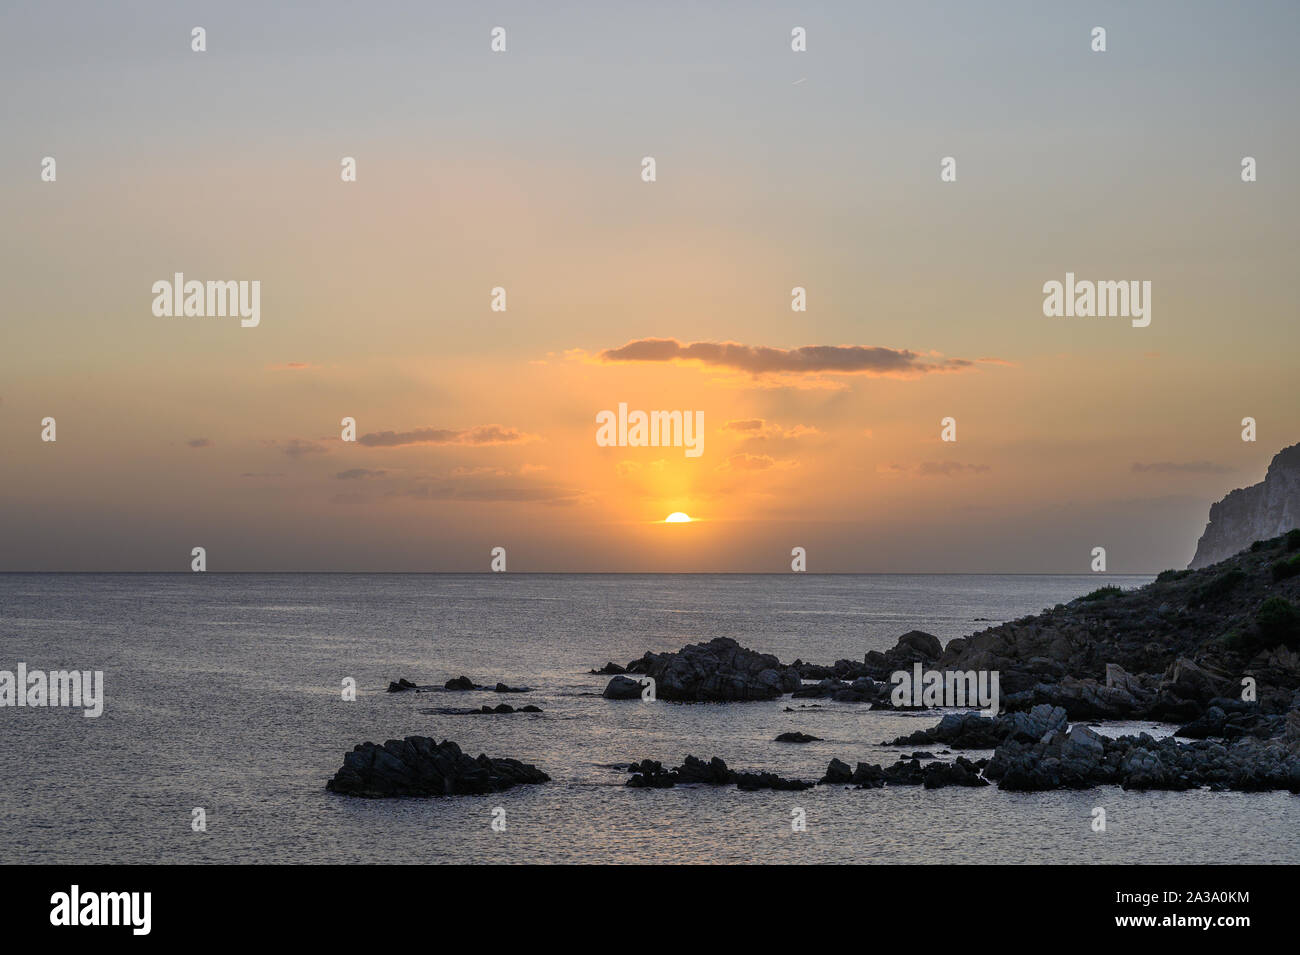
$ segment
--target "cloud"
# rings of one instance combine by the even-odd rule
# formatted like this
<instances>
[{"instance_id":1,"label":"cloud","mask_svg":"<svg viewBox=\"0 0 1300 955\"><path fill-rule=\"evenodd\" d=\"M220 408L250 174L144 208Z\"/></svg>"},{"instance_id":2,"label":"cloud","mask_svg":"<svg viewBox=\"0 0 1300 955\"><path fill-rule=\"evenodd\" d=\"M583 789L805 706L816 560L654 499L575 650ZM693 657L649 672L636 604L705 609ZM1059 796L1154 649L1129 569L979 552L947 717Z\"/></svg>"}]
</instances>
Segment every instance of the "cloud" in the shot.
<instances>
[{"instance_id":1,"label":"cloud","mask_svg":"<svg viewBox=\"0 0 1300 955\"><path fill-rule=\"evenodd\" d=\"M191 439L186 443L190 448L199 449L212 447L213 445L212 441L205 437Z\"/></svg>"},{"instance_id":2,"label":"cloud","mask_svg":"<svg viewBox=\"0 0 1300 955\"><path fill-rule=\"evenodd\" d=\"M353 468L339 472L334 477L339 480L350 480L372 478L378 478L386 476L388 472L385 470L377 470L365 468Z\"/></svg>"},{"instance_id":3,"label":"cloud","mask_svg":"<svg viewBox=\"0 0 1300 955\"><path fill-rule=\"evenodd\" d=\"M325 445L315 442L295 438L284 442L272 441L271 446L276 447L289 457L296 458L308 454L327 453L329 449Z\"/></svg>"},{"instance_id":4,"label":"cloud","mask_svg":"<svg viewBox=\"0 0 1300 955\"><path fill-rule=\"evenodd\" d=\"M786 349L729 342L699 342L683 343L673 339L646 338L631 341L620 347L601 351L595 358L604 363L638 362L687 362L722 368L758 376L771 375L864 375L878 377L913 378L926 374L964 371L975 365L975 361L878 346L843 345L820 345ZM998 359L980 359L991 363Z\"/></svg>"},{"instance_id":5,"label":"cloud","mask_svg":"<svg viewBox=\"0 0 1300 955\"><path fill-rule=\"evenodd\" d=\"M358 438L358 443L372 447L391 447L421 444L479 446L520 443L537 438L513 428L496 425L481 425L467 429L440 429L429 427L403 432L385 431L365 434Z\"/></svg>"},{"instance_id":6,"label":"cloud","mask_svg":"<svg viewBox=\"0 0 1300 955\"><path fill-rule=\"evenodd\" d=\"M280 371L296 371L310 369L314 367L311 363L295 361L269 365L267 370Z\"/></svg>"},{"instance_id":7,"label":"cloud","mask_svg":"<svg viewBox=\"0 0 1300 955\"><path fill-rule=\"evenodd\" d=\"M722 471L761 471L773 469L786 469L798 466L798 462L787 459L776 459L768 455L758 455L746 453L738 453L730 456L717 470Z\"/></svg>"},{"instance_id":8,"label":"cloud","mask_svg":"<svg viewBox=\"0 0 1300 955\"><path fill-rule=\"evenodd\" d=\"M560 505L576 503L579 496L577 492L561 488L541 487L458 487L450 485L419 484L397 491L388 492L387 497L408 497L426 500L453 500L483 502L541 503L551 505Z\"/></svg>"},{"instance_id":9,"label":"cloud","mask_svg":"<svg viewBox=\"0 0 1300 955\"><path fill-rule=\"evenodd\" d=\"M1193 462L1171 462L1133 463L1131 469L1135 473L1161 473L1222 474L1232 472L1231 468L1215 464L1208 461L1195 461Z\"/></svg>"},{"instance_id":10,"label":"cloud","mask_svg":"<svg viewBox=\"0 0 1300 955\"><path fill-rule=\"evenodd\" d=\"M992 469L986 465L967 464L953 461L943 462L925 462L912 466L893 464L878 469L883 473L890 474L909 474L925 477L953 477L985 473Z\"/></svg>"},{"instance_id":11,"label":"cloud","mask_svg":"<svg viewBox=\"0 0 1300 955\"><path fill-rule=\"evenodd\" d=\"M449 473L453 477L509 476L512 472L508 468L484 466L480 467L458 466L452 468Z\"/></svg>"},{"instance_id":12,"label":"cloud","mask_svg":"<svg viewBox=\"0 0 1300 955\"><path fill-rule=\"evenodd\" d=\"M791 440L821 434L820 430L815 427L801 424L788 428L757 418L727 421L721 426L721 430L737 432L748 439L787 439Z\"/></svg>"}]
</instances>

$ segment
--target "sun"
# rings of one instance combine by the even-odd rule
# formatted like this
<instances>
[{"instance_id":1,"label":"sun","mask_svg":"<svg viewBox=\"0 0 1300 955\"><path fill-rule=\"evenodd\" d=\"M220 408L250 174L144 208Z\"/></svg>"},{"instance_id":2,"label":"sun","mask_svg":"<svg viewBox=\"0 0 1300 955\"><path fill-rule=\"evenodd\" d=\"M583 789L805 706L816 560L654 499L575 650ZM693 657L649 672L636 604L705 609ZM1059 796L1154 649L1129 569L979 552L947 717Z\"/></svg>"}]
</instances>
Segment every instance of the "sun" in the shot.
<instances>
[{"instance_id":1,"label":"sun","mask_svg":"<svg viewBox=\"0 0 1300 955\"><path fill-rule=\"evenodd\" d=\"M665 523L689 523L693 520L690 516L683 512L672 512L665 520Z\"/></svg>"}]
</instances>

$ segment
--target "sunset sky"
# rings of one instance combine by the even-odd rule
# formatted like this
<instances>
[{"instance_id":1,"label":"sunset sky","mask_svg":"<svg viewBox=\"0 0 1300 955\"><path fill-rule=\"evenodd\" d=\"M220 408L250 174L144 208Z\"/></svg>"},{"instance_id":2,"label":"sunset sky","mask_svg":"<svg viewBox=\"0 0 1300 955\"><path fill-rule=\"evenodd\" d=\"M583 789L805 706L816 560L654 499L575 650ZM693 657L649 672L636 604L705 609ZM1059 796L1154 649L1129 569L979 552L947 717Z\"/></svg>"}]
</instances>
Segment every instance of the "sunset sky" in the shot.
<instances>
[{"instance_id":1,"label":"sunset sky","mask_svg":"<svg viewBox=\"0 0 1300 955\"><path fill-rule=\"evenodd\" d=\"M689 4L293 4L6 4L0 14L2 344L0 348L0 570L188 570L192 546L207 548L209 570L487 571L491 547L505 546L511 571L789 571L791 547L806 547L810 572L1088 572L1091 547L1106 546L1111 572L1151 572L1188 563L1213 500L1261 478L1272 455L1300 438L1295 257L1300 250L1298 6L1290 3L998 4ZM1153 319L1043 317L1043 284L1070 271L1082 279L1151 281ZM261 320L155 317L151 286L178 271L195 280L260 280ZM705 449L597 447L595 415L623 402L635 409L704 411ZM957 182L939 182L941 157L956 157ZM1108 52L1090 52L1092 27L1107 28ZM1241 182L1241 157L1257 158L1258 182ZM491 27L507 29L507 52L489 51ZM807 28L808 52L790 51L792 27ZM342 417L354 416L360 441L340 441ZM1258 419L1258 442L1240 440L1242 417ZM357 182L339 180L343 156L357 158ZM791 312L792 287L807 288L808 311ZM207 53L190 51L193 26L207 29ZM642 182L641 157L656 157L657 182ZM957 442L939 440L944 416L957 419ZM507 289L508 311L489 309L493 287ZM44 156L57 159L57 181L40 181ZM43 417L57 419L57 442L41 441ZM696 522L663 524L677 510Z\"/></svg>"}]
</instances>

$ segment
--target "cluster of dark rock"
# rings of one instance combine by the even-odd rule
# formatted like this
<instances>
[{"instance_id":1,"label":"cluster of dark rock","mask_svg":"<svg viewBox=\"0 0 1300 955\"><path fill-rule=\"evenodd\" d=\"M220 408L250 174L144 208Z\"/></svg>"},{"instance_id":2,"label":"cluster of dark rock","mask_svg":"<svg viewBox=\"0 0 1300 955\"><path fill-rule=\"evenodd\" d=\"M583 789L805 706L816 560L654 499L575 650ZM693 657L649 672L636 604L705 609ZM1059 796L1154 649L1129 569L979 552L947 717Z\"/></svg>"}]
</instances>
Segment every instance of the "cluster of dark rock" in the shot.
<instances>
[{"instance_id":1,"label":"cluster of dark rock","mask_svg":"<svg viewBox=\"0 0 1300 955\"><path fill-rule=\"evenodd\" d=\"M767 772L737 772L728 768L725 762L716 756L707 762L688 754L680 767L667 771L659 761L645 760L629 765L628 770L632 775L625 785L635 788L671 788L678 785L700 784L713 786L734 785L745 791L770 790L797 791L812 788L816 783L794 779L786 779Z\"/></svg>"},{"instance_id":2,"label":"cluster of dark rock","mask_svg":"<svg viewBox=\"0 0 1300 955\"><path fill-rule=\"evenodd\" d=\"M1270 739L1284 734L1288 718L1300 719L1300 699L1288 713L1269 713L1258 705L1244 702L1238 699L1214 699L1201 716L1178 729L1175 735L1187 739L1201 739L1218 738L1229 740L1247 736L1263 739Z\"/></svg>"},{"instance_id":3,"label":"cluster of dark rock","mask_svg":"<svg viewBox=\"0 0 1300 955\"><path fill-rule=\"evenodd\" d=\"M343 765L326 785L329 791L346 795L368 798L486 794L507 790L517 785L545 783L551 778L535 767L513 759L491 758L483 755L473 758L462 752L457 744L447 739L440 743L429 737L409 736L402 740L389 740L381 746L371 742L362 743L345 755Z\"/></svg>"},{"instance_id":4,"label":"cluster of dark rock","mask_svg":"<svg viewBox=\"0 0 1300 955\"><path fill-rule=\"evenodd\" d=\"M461 709L444 707L423 709L417 711L424 715L506 715L518 713L540 713L544 711L539 707L531 704L516 708L508 704L502 703L494 707L486 705L477 708Z\"/></svg>"},{"instance_id":5,"label":"cluster of dark rock","mask_svg":"<svg viewBox=\"0 0 1300 955\"><path fill-rule=\"evenodd\" d=\"M971 787L988 786L989 782L980 775L988 762L987 758L973 762L959 755L954 762L934 761L923 764L921 760L928 754L915 753L910 759L901 759L888 769L876 764L858 763L855 770L836 758L831 761L824 776L819 782L824 785L850 785L860 789L882 788L886 785L894 786L921 785L928 790L953 785Z\"/></svg>"},{"instance_id":6,"label":"cluster of dark rock","mask_svg":"<svg viewBox=\"0 0 1300 955\"><path fill-rule=\"evenodd\" d=\"M722 637L703 643L690 645L671 653L648 653L625 668L625 673L650 677L655 681L656 699L683 702L769 700L797 690L801 684L800 672L794 667L782 665L774 655L758 653L743 647L733 638ZM641 684L622 675L615 675L604 695L612 699L633 699L641 696Z\"/></svg>"},{"instance_id":7,"label":"cluster of dark rock","mask_svg":"<svg viewBox=\"0 0 1300 955\"><path fill-rule=\"evenodd\" d=\"M786 732L778 735L774 741L778 742L803 743L822 741L822 738L799 732Z\"/></svg>"},{"instance_id":8,"label":"cluster of dark rock","mask_svg":"<svg viewBox=\"0 0 1300 955\"><path fill-rule=\"evenodd\" d=\"M447 680L441 689L448 691L490 691L500 693L518 693L531 692L531 687L512 687L500 682L496 683L494 687L476 684L465 675ZM419 685L402 677L398 680L390 682L387 689L388 693L407 692L426 692L438 690L438 687L431 685Z\"/></svg>"},{"instance_id":9,"label":"cluster of dark rock","mask_svg":"<svg viewBox=\"0 0 1300 955\"><path fill-rule=\"evenodd\" d=\"M1146 734L1109 739L1082 725L1054 731L1033 744L1010 740L998 747L985 770L986 777L997 781L1000 789L1023 791L1090 788L1099 785L1121 785L1124 789L1177 791L1203 787L1219 790L1259 791L1284 789L1300 794L1300 720L1296 720L1294 735L1268 741L1245 735L1232 742L1201 740L1184 744L1172 736L1157 740Z\"/></svg>"},{"instance_id":10,"label":"cluster of dark rock","mask_svg":"<svg viewBox=\"0 0 1300 955\"><path fill-rule=\"evenodd\" d=\"M670 788L680 785L734 785L744 791L770 790L799 791L818 785L842 785L865 789L918 785L930 790L952 785L974 787L990 785L981 773L989 761L985 759L973 762L959 755L954 762L934 760L923 764L922 759L934 759L930 754L915 753L911 758L900 760L888 768L860 762L855 769L837 759L831 760L824 776L816 782L784 778L769 772L738 772L731 770L721 758L714 756L709 762L688 755L680 767L668 771L659 761L643 760L628 767L631 776L625 785L635 788Z\"/></svg>"},{"instance_id":11,"label":"cluster of dark rock","mask_svg":"<svg viewBox=\"0 0 1300 955\"><path fill-rule=\"evenodd\" d=\"M890 688L888 684L875 682L870 677L861 676L850 682L833 677L825 677L814 683L806 683L793 691L792 697L802 699L828 699L834 702L847 703L870 703L875 709L879 703L881 708L893 708L889 701Z\"/></svg>"},{"instance_id":12,"label":"cluster of dark rock","mask_svg":"<svg viewBox=\"0 0 1300 955\"><path fill-rule=\"evenodd\" d=\"M941 743L956 749L992 749L1009 739L1025 742L1037 741L1052 731L1065 728L1069 722L1067 713L1060 707L1042 704L1026 712L1015 712L989 717L973 712L945 714L937 726L899 737L882 745L909 746Z\"/></svg>"}]
</instances>

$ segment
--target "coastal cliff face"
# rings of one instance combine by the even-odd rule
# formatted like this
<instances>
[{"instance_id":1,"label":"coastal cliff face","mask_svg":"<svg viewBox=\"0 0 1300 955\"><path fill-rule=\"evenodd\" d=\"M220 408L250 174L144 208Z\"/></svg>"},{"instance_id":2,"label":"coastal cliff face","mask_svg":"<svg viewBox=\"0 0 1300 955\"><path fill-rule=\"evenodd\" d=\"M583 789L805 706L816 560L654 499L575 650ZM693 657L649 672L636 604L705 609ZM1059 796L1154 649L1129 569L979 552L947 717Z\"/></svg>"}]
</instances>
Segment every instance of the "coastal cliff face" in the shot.
<instances>
[{"instance_id":1,"label":"coastal cliff face","mask_svg":"<svg viewBox=\"0 0 1300 955\"><path fill-rule=\"evenodd\" d=\"M1262 482L1246 488L1234 490L1210 508L1208 525L1199 541L1195 555L1189 565L1189 569L1199 569L1229 558L1258 540L1270 539L1300 526L1300 443L1282 450L1274 457Z\"/></svg>"}]
</instances>

